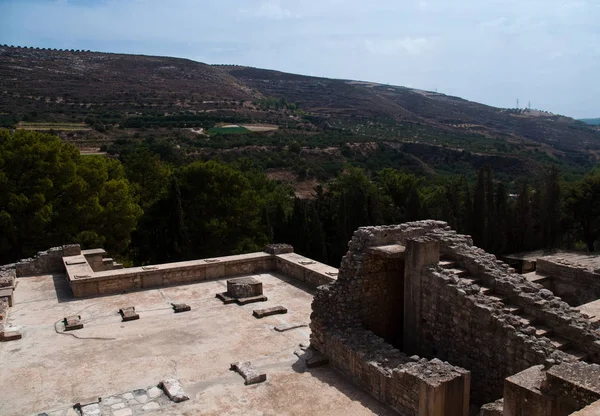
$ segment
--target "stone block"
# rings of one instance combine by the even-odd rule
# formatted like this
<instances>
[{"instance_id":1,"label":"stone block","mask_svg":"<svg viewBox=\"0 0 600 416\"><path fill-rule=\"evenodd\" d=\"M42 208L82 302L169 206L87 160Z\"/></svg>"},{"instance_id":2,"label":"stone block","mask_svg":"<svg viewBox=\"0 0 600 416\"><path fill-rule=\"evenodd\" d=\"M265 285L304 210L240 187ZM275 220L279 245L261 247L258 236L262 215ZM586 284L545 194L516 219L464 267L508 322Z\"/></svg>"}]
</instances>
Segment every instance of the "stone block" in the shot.
<instances>
[{"instance_id":1,"label":"stone block","mask_svg":"<svg viewBox=\"0 0 600 416\"><path fill-rule=\"evenodd\" d=\"M191 311L191 307L188 305L184 303L180 303L176 304L177 303L172 303L172 306L175 313L180 313L184 312Z\"/></svg>"},{"instance_id":2,"label":"stone block","mask_svg":"<svg viewBox=\"0 0 600 416\"><path fill-rule=\"evenodd\" d=\"M250 362L237 362L230 365L230 370L238 372L245 380L245 385L257 384L266 381L266 374L261 372L253 367Z\"/></svg>"},{"instance_id":3,"label":"stone block","mask_svg":"<svg viewBox=\"0 0 600 416\"><path fill-rule=\"evenodd\" d=\"M230 296L236 298L245 298L258 296L263 294L263 289L262 284L263 283L252 277L241 277L227 280L227 291Z\"/></svg>"},{"instance_id":4,"label":"stone block","mask_svg":"<svg viewBox=\"0 0 600 416\"><path fill-rule=\"evenodd\" d=\"M72 315L64 318L63 321L65 331L69 331L74 330L81 329L83 328L83 324L81 321L81 317L78 315Z\"/></svg>"},{"instance_id":5,"label":"stone block","mask_svg":"<svg viewBox=\"0 0 600 416\"><path fill-rule=\"evenodd\" d=\"M305 323L287 323L285 324L279 325L274 327L274 329L278 332L285 332L294 329L302 327L306 327L309 325Z\"/></svg>"},{"instance_id":6,"label":"stone block","mask_svg":"<svg viewBox=\"0 0 600 416\"><path fill-rule=\"evenodd\" d=\"M236 303L236 299L230 296L229 296L228 292L221 292L223 293L218 293L216 294L216 298L220 299L224 304L229 304Z\"/></svg>"},{"instance_id":7,"label":"stone block","mask_svg":"<svg viewBox=\"0 0 600 416\"><path fill-rule=\"evenodd\" d=\"M84 416L101 416L101 413L99 403L90 403L92 404L88 404L80 406L81 415Z\"/></svg>"},{"instance_id":8,"label":"stone block","mask_svg":"<svg viewBox=\"0 0 600 416\"><path fill-rule=\"evenodd\" d=\"M122 320L123 322L135 320L139 319L139 315L135 311L135 307L131 306L130 307L126 307L119 310L120 315L121 313Z\"/></svg>"},{"instance_id":9,"label":"stone block","mask_svg":"<svg viewBox=\"0 0 600 416\"><path fill-rule=\"evenodd\" d=\"M269 254L276 255L289 253L293 253L294 251L293 246L286 244L271 244L266 247L264 251Z\"/></svg>"},{"instance_id":10,"label":"stone block","mask_svg":"<svg viewBox=\"0 0 600 416\"><path fill-rule=\"evenodd\" d=\"M503 399L502 399L497 400L497 401L483 405L480 410L479 416L503 416Z\"/></svg>"},{"instance_id":11,"label":"stone block","mask_svg":"<svg viewBox=\"0 0 600 416\"><path fill-rule=\"evenodd\" d=\"M174 379L169 379L161 382L159 386L163 390L170 400L177 403L189 400L189 397L185 393L181 385L178 380Z\"/></svg>"},{"instance_id":12,"label":"stone block","mask_svg":"<svg viewBox=\"0 0 600 416\"><path fill-rule=\"evenodd\" d=\"M0 342L6 342L11 341L18 340L22 338L22 334L17 330L13 329L5 329L4 331L0 332Z\"/></svg>"},{"instance_id":13,"label":"stone block","mask_svg":"<svg viewBox=\"0 0 600 416\"><path fill-rule=\"evenodd\" d=\"M122 409L115 410L111 413L113 413L113 416L132 416L133 414L133 412L131 408L124 408Z\"/></svg>"},{"instance_id":14,"label":"stone block","mask_svg":"<svg viewBox=\"0 0 600 416\"><path fill-rule=\"evenodd\" d=\"M284 307L279 305L274 307L263 309L257 309L253 311L253 316L259 319L265 317L277 314L286 314L288 310Z\"/></svg>"},{"instance_id":15,"label":"stone block","mask_svg":"<svg viewBox=\"0 0 600 416\"><path fill-rule=\"evenodd\" d=\"M244 305L252 303L263 302L268 300L268 298L267 297L263 295L259 295L259 296L248 297L244 298L239 298L236 300L237 304L242 305Z\"/></svg>"}]
</instances>

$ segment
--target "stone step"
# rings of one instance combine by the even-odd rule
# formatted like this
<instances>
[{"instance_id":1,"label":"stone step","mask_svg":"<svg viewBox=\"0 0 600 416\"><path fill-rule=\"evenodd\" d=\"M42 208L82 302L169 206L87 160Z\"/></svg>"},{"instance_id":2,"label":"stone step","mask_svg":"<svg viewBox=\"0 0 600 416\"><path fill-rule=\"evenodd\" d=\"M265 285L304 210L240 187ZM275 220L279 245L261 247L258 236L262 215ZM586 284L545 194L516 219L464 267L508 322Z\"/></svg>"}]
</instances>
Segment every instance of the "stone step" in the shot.
<instances>
[{"instance_id":1,"label":"stone step","mask_svg":"<svg viewBox=\"0 0 600 416\"><path fill-rule=\"evenodd\" d=\"M506 298L503 297L498 295L492 294L493 295L488 295L488 298L492 299L492 300L503 303L506 303Z\"/></svg>"},{"instance_id":2,"label":"stone step","mask_svg":"<svg viewBox=\"0 0 600 416\"><path fill-rule=\"evenodd\" d=\"M492 289L488 287L483 287L483 285L480 292L485 295L489 296L493 295L493 289Z\"/></svg>"},{"instance_id":3,"label":"stone step","mask_svg":"<svg viewBox=\"0 0 600 416\"><path fill-rule=\"evenodd\" d=\"M480 280L476 278L472 277L460 277L460 282L462 282L464 284L471 284L471 285L475 284L479 285L480 284Z\"/></svg>"},{"instance_id":4,"label":"stone step","mask_svg":"<svg viewBox=\"0 0 600 416\"><path fill-rule=\"evenodd\" d=\"M532 317L524 314L516 314L516 315L523 325L530 326L534 326L535 328L534 321L535 323L535 318Z\"/></svg>"},{"instance_id":5,"label":"stone step","mask_svg":"<svg viewBox=\"0 0 600 416\"><path fill-rule=\"evenodd\" d=\"M455 276L460 277L468 276L469 274L470 273L466 270L458 268L448 268L447 270L455 275Z\"/></svg>"},{"instance_id":6,"label":"stone step","mask_svg":"<svg viewBox=\"0 0 600 416\"><path fill-rule=\"evenodd\" d=\"M566 340L557 336L552 335L549 337L547 337L550 341L553 346L558 349L563 351L567 349L569 346L569 341Z\"/></svg>"},{"instance_id":7,"label":"stone step","mask_svg":"<svg viewBox=\"0 0 600 416\"><path fill-rule=\"evenodd\" d=\"M569 348L563 351L565 352L565 353L574 357L578 360L576 361L585 361L587 357L587 354L574 348Z\"/></svg>"},{"instance_id":8,"label":"stone step","mask_svg":"<svg viewBox=\"0 0 600 416\"><path fill-rule=\"evenodd\" d=\"M440 260L438 263L439 266L443 268L448 269L456 267L457 263L453 261L449 260Z\"/></svg>"},{"instance_id":9,"label":"stone step","mask_svg":"<svg viewBox=\"0 0 600 416\"><path fill-rule=\"evenodd\" d=\"M552 330L549 328L543 325L535 325L536 331L535 335L538 337L548 337L551 333L552 335Z\"/></svg>"},{"instance_id":10,"label":"stone step","mask_svg":"<svg viewBox=\"0 0 600 416\"><path fill-rule=\"evenodd\" d=\"M519 315L521 314L523 310L521 307L514 305L506 305L504 308L505 311L511 314Z\"/></svg>"},{"instance_id":11,"label":"stone step","mask_svg":"<svg viewBox=\"0 0 600 416\"><path fill-rule=\"evenodd\" d=\"M542 284L544 282L548 280L548 277L537 274L538 273L534 271L527 273L523 274L523 278L524 276L529 282Z\"/></svg>"}]
</instances>

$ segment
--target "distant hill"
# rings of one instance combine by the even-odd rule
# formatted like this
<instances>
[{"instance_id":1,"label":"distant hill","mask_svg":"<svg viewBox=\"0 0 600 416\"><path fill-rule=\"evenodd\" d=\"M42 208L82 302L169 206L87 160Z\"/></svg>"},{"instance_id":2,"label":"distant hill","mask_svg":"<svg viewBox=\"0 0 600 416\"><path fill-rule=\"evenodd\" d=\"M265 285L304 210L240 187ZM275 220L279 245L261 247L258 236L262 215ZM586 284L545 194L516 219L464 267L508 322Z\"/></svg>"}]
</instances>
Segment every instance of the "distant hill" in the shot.
<instances>
[{"instance_id":1,"label":"distant hill","mask_svg":"<svg viewBox=\"0 0 600 416\"><path fill-rule=\"evenodd\" d=\"M592 125L600 125L600 118L590 118L586 119L581 119L579 120L587 124Z\"/></svg>"},{"instance_id":2,"label":"distant hill","mask_svg":"<svg viewBox=\"0 0 600 416\"><path fill-rule=\"evenodd\" d=\"M0 125L11 126L21 123L86 123L96 130L89 132L81 131L67 135L90 141L112 141L136 129L163 126L177 128L198 154L203 151L188 127L212 127L217 123L268 123L280 126L277 134L283 137L312 137L316 134L341 135L346 138L318 142L324 146L335 147L345 151L328 154L343 161L349 145L351 152L363 154L365 165L370 154L381 150L383 145L408 155L406 159L430 172L445 163L442 171L460 173L465 165L471 170L488 163L528 175L547 164L554 163L580 173L595 165L600 154L600 131L571 118L540 111L497 108L434 92L368 82L305 76L249 67L229 65L210 65L179 58L0 46ZM211 147L239 145L224 141L218 145L213 141ZM380 145L363 144L357 147L351 143L366 141ZM260 135L252 143L262 145Z\"/></svg>"}]
</instances>

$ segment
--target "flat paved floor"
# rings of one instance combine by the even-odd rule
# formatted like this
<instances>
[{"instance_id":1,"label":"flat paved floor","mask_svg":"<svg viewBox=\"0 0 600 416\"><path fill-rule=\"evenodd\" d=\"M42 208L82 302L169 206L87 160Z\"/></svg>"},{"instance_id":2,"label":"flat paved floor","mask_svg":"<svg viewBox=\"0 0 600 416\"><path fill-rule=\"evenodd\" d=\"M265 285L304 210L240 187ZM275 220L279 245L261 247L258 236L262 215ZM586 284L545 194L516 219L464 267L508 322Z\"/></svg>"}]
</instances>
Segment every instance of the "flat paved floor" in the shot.
<instances>
[{"instance_id":1,"label":"flat paved floor","mask_svg":"<svg viewBox=\"0 0 600 416\"><path fill-rule=\"evenodd\" d=\"M272 328L282 323L310 322L312 294L287 277L271 274L253 275L261 281L268 301L244 306L226 305L214 297L216 293L226 291L226 280L221 280L86 299L73 300L64 275L20 278L15 293L15 302L10 311L9 324L21 328L23 339L0 344L0 415L27 415L55 409L63 409L90 398L105 397L154 385L165 378L177 378L190 397L189 401L160 410L156 414L181 415L383 415L395 414L329 366L307 370L294 354L300 343L308 343L310 330L306 327L279 333ZM245 387L242 377L230 371L229 364L236 361L249 361L267 374L267 382ZM278 305L286 307L289 313L257 319L252 316L252 310ZM84 329L63 333L62 318L73 314L82 316ZM118 309L134 305L141 319L122 323ZM191 305L192 312L174 314L170 302L182 302Z\"/></svg>"}]
</instances>

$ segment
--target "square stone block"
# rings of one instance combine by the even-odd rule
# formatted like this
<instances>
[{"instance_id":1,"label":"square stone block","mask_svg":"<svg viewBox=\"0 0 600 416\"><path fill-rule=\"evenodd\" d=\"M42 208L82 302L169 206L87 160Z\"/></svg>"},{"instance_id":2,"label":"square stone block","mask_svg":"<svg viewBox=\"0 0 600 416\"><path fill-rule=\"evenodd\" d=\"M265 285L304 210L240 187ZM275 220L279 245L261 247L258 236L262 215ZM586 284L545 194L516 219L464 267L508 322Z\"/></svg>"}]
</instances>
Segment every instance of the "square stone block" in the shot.
<instances>
[{"instance_id":1,"label":"square stone block","mask_svg":"<svg viewBox=\"0 0 600 416\"><path fill-rule=\"evenodd\" d=\"M68 316L63 319L64 326L66 331L81 329L83 328L83 324L81 321L81 317L78 315L70 315L72 316Z\"/></svg>"},{"instance_id":2,"label":"square stone block","mask_svg":"<svg viewBox=\"0 0 600 416\"><path fill-rule=\"evenodd\" d=\"M135 320L139 319L139 315L135 311L135 307L131 306L130 307L126 307L119 310L120 315L121 314L123 322Z\"/></svg>"},{"instance_id":3,"label":"square stone block","mask_svg":"<svg viewBox=\"0 0 600 416\"><path fill-rule=\"evenodd\" d=\"M271 308L261 309L257 309L253 311L253 316L259 319L264 317L273 315L278 314L286 314L288 310L284 307L279 305Z\"/></svg>"},{"instance_id":4,"label":"square stone block","mask_svg":"<svg viewBox=\"0 0 600 416\"><path fill-rule=\"evenodd\" d=\"M252 277L241 277L227 280L227 291L230 296L236 298L246 298L258 296L262 295L263 291L262 282L259 281Z\"/></svg>"},{"instance_id":5,"label":"square stone block","mask_svg":"<svg viewBox=\"0 0 600 416\"><path fill-rule=\"evenodd\" d=\"M191 307L189 305L182 303L177 304L173 303L172 302L172 306L173 308L175 313L180 313L184 312L191 311Z\"/></svg>"}]
</instances>

